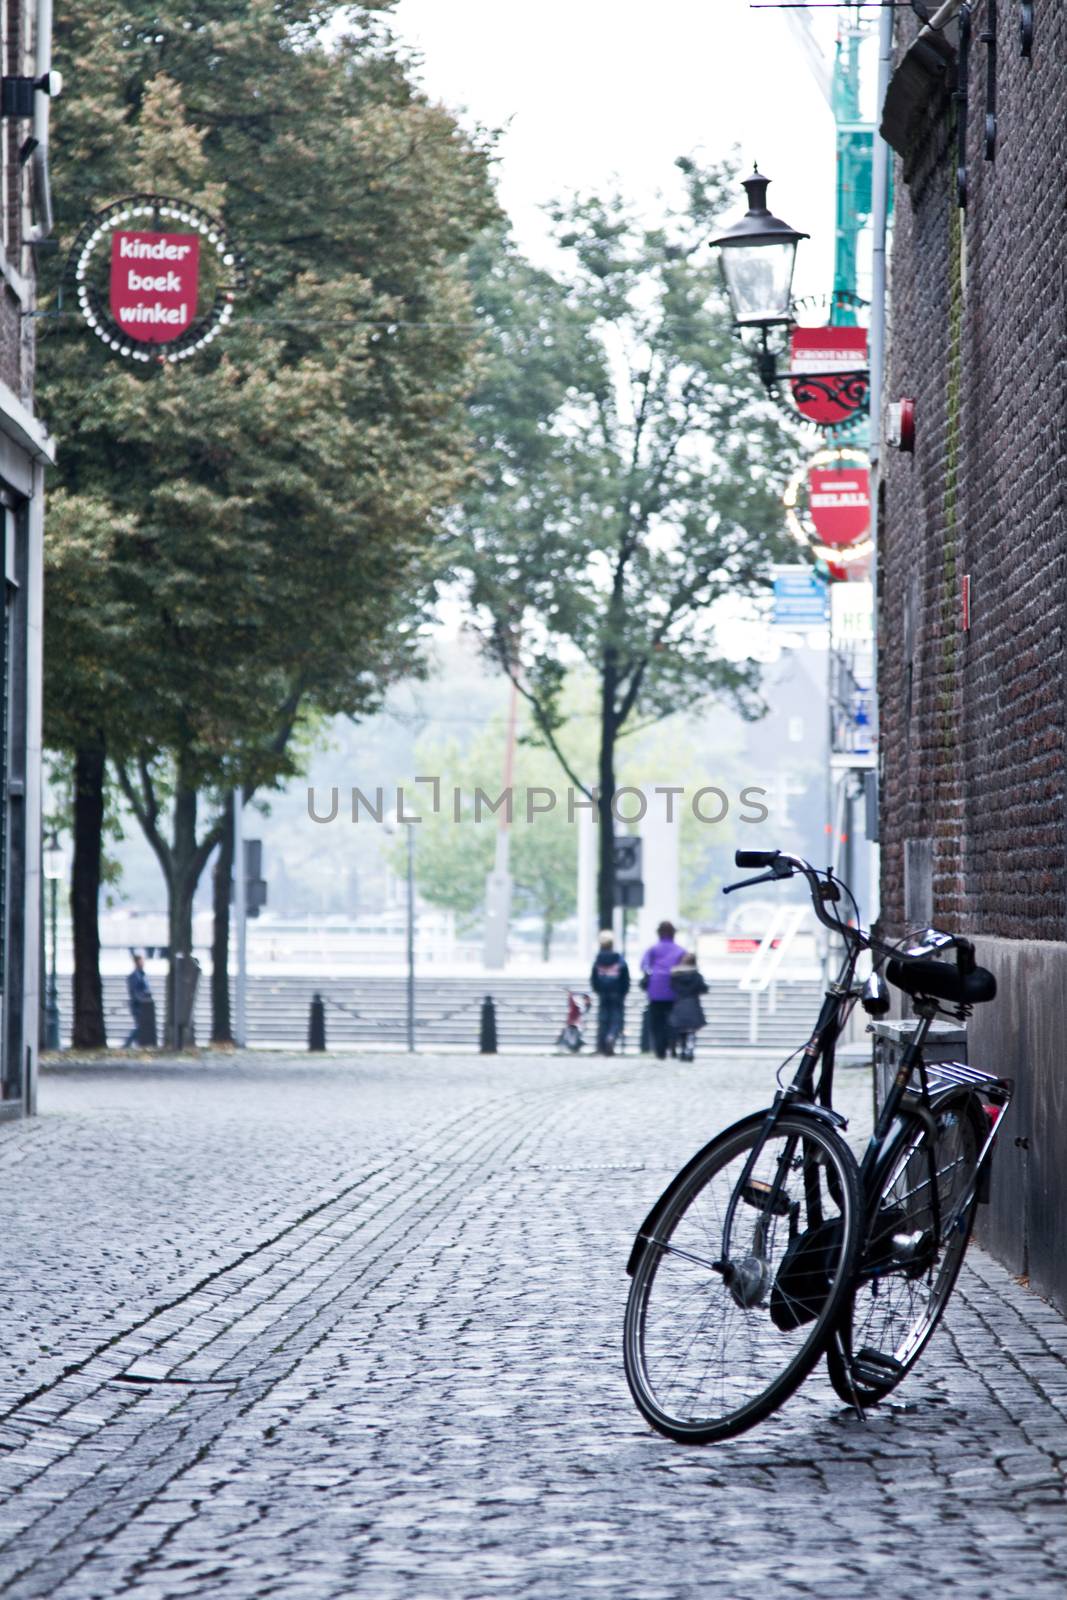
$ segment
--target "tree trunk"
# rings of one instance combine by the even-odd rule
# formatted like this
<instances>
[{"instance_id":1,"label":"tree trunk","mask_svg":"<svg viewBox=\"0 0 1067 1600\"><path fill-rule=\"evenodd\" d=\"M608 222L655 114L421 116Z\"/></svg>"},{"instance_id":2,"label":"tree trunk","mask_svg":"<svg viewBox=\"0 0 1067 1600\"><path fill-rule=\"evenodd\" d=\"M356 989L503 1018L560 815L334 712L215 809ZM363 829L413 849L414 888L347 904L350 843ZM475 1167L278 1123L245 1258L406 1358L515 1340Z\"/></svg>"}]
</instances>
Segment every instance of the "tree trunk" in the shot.
<instances>
[{"instance_id":1,"label":"tree trunk","mask_svg":"<svg viewBox=\"0 0 1067 1600\"><path fill-rule=\"evenodd\" d=\"M542 961L547 963L550 959L551 947L554 931L554 923L546 916L543 921L542 927L541 950Z\"/></svg>"},{"instance_id":2,"label":"tree trunk","mask_svg":"<svg viewBox=\"0 0 1067 1600\"><path fill-rule=\"evenodd\" d=\"M102 1048L107 1045L100 970L99 897L101 878L105 780L105 751L102 743L81 748L75 752L73 807L73 860L70 895L74 956L72 1045L77 1048Z\"/></svg>"},{"instance_id":3,"label":"tree trunk","mask_svg":"<svg viewBox=\"0 0 1067 1600\"><path fill-rule=\"evenodd\" d=\"M233 795L228 801L223 831L213 875L213 932L211 993L212 1023L211 1038L213 1043L226 1044L233 1042L228 973L230 906L234 852Z\"/></svg>"},{"instance_id":4,"label":"tree trunk","mask_svg":"<svg viewBox=\"0 0 1067 1600\"><path fill-rule=\"evenodd\" d=\"M598 780L599 852L598 889L599 930L612 928L615 903L614 817L612 807L615 785L615 765L617 665L615 648L609 645L605 648L601 677L601 705Z\"/></svg>"},{"instance_id":5,"label":"tree trunk","mask_svg":"<svg viewBox=\"0 0 1067 1600\"><path fill-rule=\"evenodd\" d=\"M192 914L193 900L201 868L198 859L196 832L197 795L195 790L179 783L174 799L173 822L172 867L168 889L168 918L170 953L170 980L168 984L166 1037L169 1047L174 1048L178 1042L176 1024L176 957L192 955ZM186 1036L186 1043L195 1042L191 1030Z\"/></svg>"}]
</instances>

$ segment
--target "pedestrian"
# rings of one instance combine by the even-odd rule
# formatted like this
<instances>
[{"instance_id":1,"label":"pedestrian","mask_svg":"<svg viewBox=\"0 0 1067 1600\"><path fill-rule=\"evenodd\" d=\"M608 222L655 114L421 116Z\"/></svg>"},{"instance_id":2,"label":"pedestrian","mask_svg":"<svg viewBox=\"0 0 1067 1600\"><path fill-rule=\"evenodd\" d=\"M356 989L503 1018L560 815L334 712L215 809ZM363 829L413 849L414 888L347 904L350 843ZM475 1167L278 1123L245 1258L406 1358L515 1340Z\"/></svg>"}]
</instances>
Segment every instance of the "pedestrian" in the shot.
<instances>
[{"instance_id":1,"label":"pedestrian","mask_svg":"<svg viewBox=\"0 0 1067 1600\"><path fill-rule=\"evenodd\" d=\"M147 975L144 969L144 955L138 952L133 954L133 967L126 980L129 1007L133 1021L133 1026L124 1043L123 1049L129 1049L137 1041L140 1028L140 1009L142 1004L152 999L151 989Z\"/></svg>"},{"instance_id":2,"label":"pedestrian","mask_svg":"<svg viewBox=\"0 0 1067 1600\"><path fill-rule=\"evenodd\" d=\"M687 952L675 942L675 929L670 921L664 920L657 928L658 941L647 949L641 959L641 968L644 975L642 986L647 992L651 1043L657 1058L661 1060L665 1059L671 1044L670 1027L670 1012L676 997L670 976Z\"/></svg>"},{"instance_id":3,"label":"pedestrian","mask_svg":"<svg viewBox=\"0 0 1067 1600\"><path fill-rule=\"evenodd\" d=\"M676 997L670 1012L670 1027L677 1045L679 1058L684 1061L693 1061L696 1032L706 1025L706 1017L699 998L709 992L708 984L698 969L696 955L691 952L683 956L679 964L671 970L670 979Z\"/></svg>"},{"instance_id":4,"label":"pedestrian","mask_svg":"<svg viewBox=\"0 0 1067 1600\"><path fill-rule=\"evenodd\" d=\"M597 1052L609 1056L613 1055L616 1043L622 1033L624 1022L625 1001L630 985L630 976L628 966L623 956L615 950L613 934L606 930L599 934L600 948L592 966L591 985L599 1000L597 1035Z\"/></svg>"}]
</instances>

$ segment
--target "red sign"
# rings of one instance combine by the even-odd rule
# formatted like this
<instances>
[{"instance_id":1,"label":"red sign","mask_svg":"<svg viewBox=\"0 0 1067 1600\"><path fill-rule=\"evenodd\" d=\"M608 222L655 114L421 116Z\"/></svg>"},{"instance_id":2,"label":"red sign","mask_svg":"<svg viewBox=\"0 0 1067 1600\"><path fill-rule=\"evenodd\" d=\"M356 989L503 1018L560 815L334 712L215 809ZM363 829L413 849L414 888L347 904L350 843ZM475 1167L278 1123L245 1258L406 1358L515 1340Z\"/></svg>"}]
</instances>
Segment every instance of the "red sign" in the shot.
<instances>
[{"instance_id":1,"label":"red sign","mask_svg":"<svg viewBox=\"0 0 1067 1600\"><path fill-rule=\"evenodd\" d=\"M867 329L849 326L830 326L822 328L795 327L792 331L790 378L794 402L801 413L810 420L824 426L840 423L867 404L868 377Z\"/></svg>"},{"instance_id":2,"label":"red sign","mask_svg":"<svg viewBox=\"0 0 1067 1600\"><path fill-rule=\"evenodd\" d=\"M111 315L128 339L143 342L173 341L193 323L197 309L200 240L198 235L116 231L112 237L110 301Z\"/></svg>"},{"instance_id":3,"label":"red sign","mask_svg":"<svg viewBox=\"0 0 1067 1600\"><path fill-rule=\"evenodd\" d=\"M811 467L808 472L810 516L820 540L827 545L842 547L855 543L868 533L870 526L869 472L867 468L858 466L830 469Z\"/></svg>"}]
</instances>

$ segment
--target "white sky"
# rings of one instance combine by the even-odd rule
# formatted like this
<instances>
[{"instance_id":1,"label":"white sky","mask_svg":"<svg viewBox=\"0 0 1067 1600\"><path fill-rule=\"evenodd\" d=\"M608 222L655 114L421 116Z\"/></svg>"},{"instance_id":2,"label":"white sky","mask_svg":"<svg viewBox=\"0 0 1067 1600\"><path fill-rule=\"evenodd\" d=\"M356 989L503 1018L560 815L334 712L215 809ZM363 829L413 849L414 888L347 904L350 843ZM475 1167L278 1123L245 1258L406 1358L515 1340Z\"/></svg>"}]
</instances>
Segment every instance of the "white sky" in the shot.
<instances>
[{"instance_id":1,"label":"white sky","mask_svg":"<svg viewBox=\"0 0 1067 1600\"><path fill-rule=\"evenodd\" d=\"M673 184L673 160L680 154L724 157L737 145L739 180L755 160L772 180L769 202L778 215L813 237L798 249L795 294L829 293L832 278L835 164L833 119L782 12L750 9L746 0L539 0L400 0L393 18L397 33L423 56L422 81L430 94L483 125L506 128L498 171L499 191L526 252L547 262L546 225L537 208L566 190L600 187L617 176L623 192L651 208L657 189ZM832 47L835 13L818 11L807 14ZM741 188L733 217L744 210Z\"/></svg>"}]
</instances>

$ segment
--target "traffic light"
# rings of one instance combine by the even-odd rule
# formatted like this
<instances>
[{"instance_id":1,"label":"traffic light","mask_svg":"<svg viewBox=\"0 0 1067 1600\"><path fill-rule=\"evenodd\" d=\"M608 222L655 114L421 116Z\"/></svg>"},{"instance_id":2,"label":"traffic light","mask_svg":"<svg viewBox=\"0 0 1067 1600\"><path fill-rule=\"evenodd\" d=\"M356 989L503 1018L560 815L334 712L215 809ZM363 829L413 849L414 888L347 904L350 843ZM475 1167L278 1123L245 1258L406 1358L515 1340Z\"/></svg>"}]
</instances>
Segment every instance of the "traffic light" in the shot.
<instances>
[{"instance_id":1,"label":"traffic light","mask_svg":"<svg viewBox=\"0 0 1067 1600\"><path fill-rule=\"evenodd\" d=\"M262 841L257 839L244 839L245 890L245 913L248 918L257 918L261 910L267 903L267 884L262 875ZM231 902L233 899L233 886L231 882Z\"/></svg>"}]
</instances>

